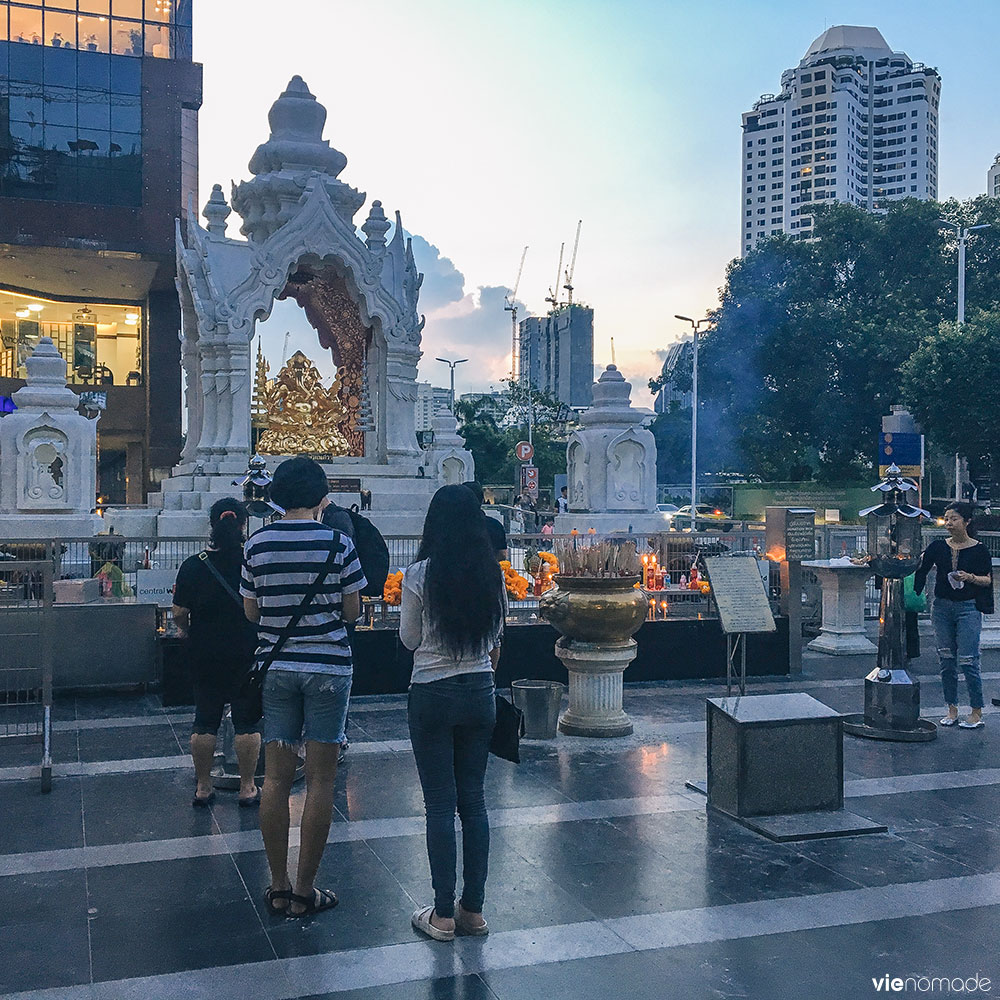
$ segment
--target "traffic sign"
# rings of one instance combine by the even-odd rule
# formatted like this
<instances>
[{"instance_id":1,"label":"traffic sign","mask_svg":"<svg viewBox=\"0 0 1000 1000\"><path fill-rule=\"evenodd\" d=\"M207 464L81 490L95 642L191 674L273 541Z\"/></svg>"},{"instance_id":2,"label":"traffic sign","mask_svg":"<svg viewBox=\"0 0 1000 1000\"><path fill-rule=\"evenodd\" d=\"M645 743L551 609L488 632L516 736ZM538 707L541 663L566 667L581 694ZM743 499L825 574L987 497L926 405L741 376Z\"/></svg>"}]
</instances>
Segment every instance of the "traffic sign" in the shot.
<instances>
[{"instance_id":1,"label":"traffic sign","mask_svg":"<svg viewBox=\"0 0 1000 1000\"><path fill-rule=\"evenodd\" d=\"M539 486L538 469L535 465L521 465L520 475L521 493L530 497L537 500L539 493Z\"/></svg>"},{"instance_id":2,"label":"traffic sign","mask_svg":"<svg viewBox=\"0 0 1000 1000\"><path fill-rule=\"evenodd\" d=\"M534 453L534 449L532 444L526 441L519 441L515 447L515 454L518 459L523 462L529 462L533 457Z\"/></svg>"}]
</instances>

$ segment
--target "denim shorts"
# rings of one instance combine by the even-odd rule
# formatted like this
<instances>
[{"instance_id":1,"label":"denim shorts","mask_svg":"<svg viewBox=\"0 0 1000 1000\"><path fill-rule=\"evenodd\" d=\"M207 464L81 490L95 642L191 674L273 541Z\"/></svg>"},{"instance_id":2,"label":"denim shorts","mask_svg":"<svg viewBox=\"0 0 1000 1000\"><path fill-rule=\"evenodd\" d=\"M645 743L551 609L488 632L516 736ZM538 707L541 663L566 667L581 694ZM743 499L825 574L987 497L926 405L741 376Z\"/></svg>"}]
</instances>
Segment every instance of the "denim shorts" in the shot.
<instances>
[{"instance_id":1,"label":"denim shorts","mask_svg":"<svg viewBox=\"0 0 1000 1000\"><path fill-rule=\"evenodd\" d=\"M306 741L325 743L342 743L345 739L345 729L352 679L350 675L333 675L321 673L281 670L268 670L263 690L264 726L264 741L293 745Z\"/></svg>"}]
</instances>

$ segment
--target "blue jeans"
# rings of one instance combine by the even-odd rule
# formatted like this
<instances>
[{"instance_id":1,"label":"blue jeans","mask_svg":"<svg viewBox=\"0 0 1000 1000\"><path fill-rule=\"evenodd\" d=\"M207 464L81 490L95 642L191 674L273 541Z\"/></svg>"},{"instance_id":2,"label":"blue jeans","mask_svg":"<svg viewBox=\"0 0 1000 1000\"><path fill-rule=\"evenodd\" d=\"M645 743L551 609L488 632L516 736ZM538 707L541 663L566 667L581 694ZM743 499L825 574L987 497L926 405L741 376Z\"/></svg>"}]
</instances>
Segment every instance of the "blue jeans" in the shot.
<instances>
[{"instance_id":1,"label":"blue jeans","mask_svg":"<svg viewBox=\"0 0 1000 1000\"><path fill-rule=\"evenodd\" d=\"M428 683L411 684L409 691L408 716L410 736L425 803L426 819L426 839L437 915L447 918L453 917L456 886L456 808L461 820L463 851L463 891L460 904L468 912L481 913L484 904L490 839L484 785L489 746L495 722L495 703L492 671L468 673Z\"/></svg>"},{"instance_id":2,"label":"blue jeans","mask_svg":"<svg viewBox=\"0 0 1000 1000\"><path fill-rule=\"evenodd\" d=\"M264 726L264 742L293 746L300 742L343 743L352 679L351 675L335 675L320 673L270 669L265 679L263 691Z\"/></svg>"},{"instance_id":3,"label":"blue jeans","mask_svg":"<svg viewBox=\"0 0 1000 1000\"><path fill-rule=\"evenodd\" d=\"M965 677L971 709L983 708L983 693L980 669L980 638L982 617L973 600L954 601L938 597L933 603L932 618L935 631L945 701L949 705L958 705L958 667L962 669Z\"/></svg>"}]
</instances>

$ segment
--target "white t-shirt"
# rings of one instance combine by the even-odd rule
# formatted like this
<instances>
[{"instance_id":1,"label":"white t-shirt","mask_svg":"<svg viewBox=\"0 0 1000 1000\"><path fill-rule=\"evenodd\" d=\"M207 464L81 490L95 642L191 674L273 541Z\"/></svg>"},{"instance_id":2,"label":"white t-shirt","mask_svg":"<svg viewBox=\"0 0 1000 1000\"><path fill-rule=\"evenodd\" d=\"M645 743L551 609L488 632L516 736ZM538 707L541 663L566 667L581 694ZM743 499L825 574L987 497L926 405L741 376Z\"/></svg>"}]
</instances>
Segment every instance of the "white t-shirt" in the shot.
<instances>
[{"instance_id":1,"label":"white t-shirt","mask_svg":"<svg viewBox=\"0 0 1000 1000\"><path fill-rule=\"evenodd\" d=\"M458 659L444 646L432 625L423 596L428 560L421 560L408 567L404 572L401 601L400 641L414 653L411 683L426 683L466 673L492 670L489 652L500 643L504 623L501 621L496 635L488 638L476 654ZM504 618L508 609L506 590L501 584Z\"/></svg>"}]
</instances>

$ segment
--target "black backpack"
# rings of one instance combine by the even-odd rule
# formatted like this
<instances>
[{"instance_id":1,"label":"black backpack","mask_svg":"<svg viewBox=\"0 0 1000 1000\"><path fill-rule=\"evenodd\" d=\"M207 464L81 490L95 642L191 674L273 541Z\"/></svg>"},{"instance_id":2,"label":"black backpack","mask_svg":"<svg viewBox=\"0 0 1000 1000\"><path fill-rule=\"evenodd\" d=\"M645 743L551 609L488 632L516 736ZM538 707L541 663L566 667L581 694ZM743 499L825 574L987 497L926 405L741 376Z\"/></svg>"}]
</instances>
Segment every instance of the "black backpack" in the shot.
<instances>
[{"instance_id":1,"label":"black backpack","mask_svg":"<svg viewBox=\"0 0 1000 1000\"><path fill-rule=\"evenodd\" d=\"M383 596L385 583L388 575L390 562L389 551L385 541L379 530L366 518L356 511L331 503L324 512L323 521L329 524L327 513L341 513L349 515L352 525L352 540L356 549L367 583L361 594L368 597L379 598ZM339 527L334 523L332 527Z\"/></svg>"}]
</instances>

